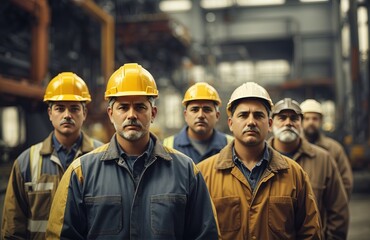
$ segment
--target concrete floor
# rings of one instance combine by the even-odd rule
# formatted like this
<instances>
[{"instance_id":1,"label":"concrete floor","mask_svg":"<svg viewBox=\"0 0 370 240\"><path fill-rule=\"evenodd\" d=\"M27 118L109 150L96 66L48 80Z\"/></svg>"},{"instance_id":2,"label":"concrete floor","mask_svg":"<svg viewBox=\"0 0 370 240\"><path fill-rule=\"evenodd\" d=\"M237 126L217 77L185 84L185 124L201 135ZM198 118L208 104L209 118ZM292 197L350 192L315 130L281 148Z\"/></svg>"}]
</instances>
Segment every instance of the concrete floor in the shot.
<instances>
[{"instance_id":1,"label":"concrete floor","mask_svg":"<svg viewBox=\"0 0 370 240\"><path fill-rule=\"evenodd\" d=\"M355 193L350 201L350 224L348 236L348 240L370 240L370 193Z\"/></svg>"},{"instance_id":2,"label":"concrete floor","mask_svg":"<svg viewBox=\"0 0 370 240\"><path fill-rule=\"evenodd\" d=\"M348 240L370 240L370 172L368 173L354 173L355 187L354 192L350 201L350 224L348 236ZM2 216L4 197L5 193L1 191L5 189L7 182L7 177L2 174L0 175L0 217Z\"/></svg>"}]
</instances>

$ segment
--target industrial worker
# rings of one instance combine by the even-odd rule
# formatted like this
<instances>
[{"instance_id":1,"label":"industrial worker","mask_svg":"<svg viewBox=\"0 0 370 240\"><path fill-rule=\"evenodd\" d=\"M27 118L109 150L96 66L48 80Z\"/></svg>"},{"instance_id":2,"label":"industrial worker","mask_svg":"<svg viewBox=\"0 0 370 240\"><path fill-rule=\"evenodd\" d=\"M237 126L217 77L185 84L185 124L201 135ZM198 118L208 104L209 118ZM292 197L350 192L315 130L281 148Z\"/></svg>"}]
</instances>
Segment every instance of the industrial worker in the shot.
<instances>
[{"instance_id":1,"label":"industrial worker","mask_svg":"<svg viewBox=\"0 0 370 240\"><path fill-rule=\"evenodd\" d=\"M321 147L328 151L335 160L347 194L348 199L350 199L353 187L353 175L351 165L346 153L340 143L333 139L326 136L321 132L323 121L323 112L321 104L317 101L313 99L308 99L300 104L303 115L302 128L303 126L304 137L311 143Z\"/></svg>"},{"instance_id":2,"label":"industrial worker","mask_svg":"<svg viewBox=\"0 0 370 240\"><path fill-rule=\"evenodd\" d=\"M48 219L52 200L54 198L57 187L60 180L65 171L74 159L102 145L102 143L89 137L81 129L87 115L87 110L86 106L91 100L88 88L84 81L78 76L71 72L64 72L59 74L50 81L46 89L44 100L48 105L48 115L54 129L44 141L34 145L27 149L15 160L8 183L4 202L1 239L44 239Z\"/></svg>"},{"instance_id":3,"label":"industrial worker","mask_svg":"<svg viewBox=\"0 0 370 240\"><path fill-rule=\"evenodd\" d=\"M182 103L184 107L184 117L187 124L178 134L165 138L163 142L163 146L171 147L183 153L193 159L194 163L198 163L207 158L219 152L226 144L232 140L232 136L222 133L214 128L220 117L219 107L221 106L221 100L217 91L210 85L204 82L200 82L191 86L185 93Z\"/></svg>"},{"instance_id":4,"label":"industrial worker","mask_svg":"<svg viewBox=\"0 0 370 240\"><path fill-rule=\"evenodd\" d=\"M216 208L219 225L222 239L232 240L239 239L321 239L321 231L320 216L315 201L312 189L307 175L297 163L274 150L267 144L266 138L272 125L272 120L269 116L273 103L267 91L259 85L253 82L246 82L234 90L227 105L228 121L229 128L234 136L234 140L226 146L217 154L203 161L197 165L202 172Z\"/></svg>"},{"instance_id":5,"label":"industrial worker","mask_svg":"<svg viewBox=\"0 0 370 240\"><path fill-rule=\"evenodd\" d=\"M327 151L306 141L300 134L302 131L302 112L299 103L289 98L285 98L275 104L272 112L273 122L273 137L269 139L270 145L282 154L294 159L305 171L308 175L315 195L322 222L323 229L323 235L325 239L346 239L349 223L349 205L344 186L338 171L336 164L334 160Z\"/></svg>"},{"instance_id":6,"label":"industrial worker","mask_svg":"<svg viewBox=\"0 0 370 240\"><path fill-rule=\"evenodd\" d=\"M116 131L109 143L74 161L62 179L53 202L47 229L47 239L205 239L218 239L218 227L212 202L203 178L193 161L188 157L171 148L164 147L161 143L149 130L150 126L157 114L155 103L158 93L155 81L151 74L139 64L130 63L122 66L112 74L107 84L105 98L108 102L107 112L110 120Z\"/></svg>"}]
</instances>

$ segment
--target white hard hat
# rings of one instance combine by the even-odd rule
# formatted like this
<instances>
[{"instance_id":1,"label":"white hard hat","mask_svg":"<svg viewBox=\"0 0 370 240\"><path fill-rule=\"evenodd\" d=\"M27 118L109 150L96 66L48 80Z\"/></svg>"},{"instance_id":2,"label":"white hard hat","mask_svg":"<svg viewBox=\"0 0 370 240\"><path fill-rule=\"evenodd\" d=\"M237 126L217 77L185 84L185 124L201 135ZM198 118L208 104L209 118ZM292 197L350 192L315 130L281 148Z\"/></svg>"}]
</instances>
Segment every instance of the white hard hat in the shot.
<instances>
[{"instance_id":1,"label":"white hard hat","mask_svg":"<svg viewBox=\"0 0 370 240\"><path fill-rule=\"evenodd\" d=\"M308 99L303 102L302 102L300 106L303 114L309 112L323 114L323 112L321 104L317 101L313 99Z\"/></svg>"},{"instance_id":2,"label":"white hard hat","mask_svg":"<svg viewBox=\"0 0 370 240\"><path fill-rule=\"evenodd\" d=\"M234 91L231 96L226 108L228 116L231 116L231 108L233 103L238 100L246 98L255 98L263 100L265 104L269 109L270 111L273 106L272 100L271 99L267 91L261 86L254 82L246 82L234 90Z\"/></svg>"}]
</instances>

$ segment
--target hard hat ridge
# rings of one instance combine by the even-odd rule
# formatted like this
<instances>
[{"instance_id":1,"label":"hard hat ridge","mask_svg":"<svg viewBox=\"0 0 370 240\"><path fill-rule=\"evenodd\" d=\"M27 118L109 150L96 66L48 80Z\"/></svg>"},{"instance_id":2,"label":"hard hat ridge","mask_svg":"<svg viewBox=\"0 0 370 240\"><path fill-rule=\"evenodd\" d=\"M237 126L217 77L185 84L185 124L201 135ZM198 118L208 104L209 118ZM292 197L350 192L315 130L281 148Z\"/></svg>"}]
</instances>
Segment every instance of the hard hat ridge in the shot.
<instances>
[{"instance_id":1,"label":"hard hat ridge","mask_svg":"<svg viewBox=\"0 0 370 240\"><path fill-rule=\"evenodd\" d=\"M302 102L300 106L303 114L309 112L323 114L323 112L321 104L317 101L313 99L306 99L306 100Z\"/></svg>"},{"instance_id":2,"label":"hard hat ridge","mask_svg":"<svg viewBox=\"0 0 370 240\"><path fill-rule=\"evenodd\" d=\"M52 101L82 101L87 103L91 102L91 97L88 88L86 84L79 76L74 73L70 72L62 72L53 78L47 85L43 101L45 102Z\"/></svg>"},{"instance_id":3,"label":"hard hat ridge","mask_svg":"<svg viewBox=\"0 0 370 240\"><path fill-rule=\"evenodd\" d=\"M298 102L290 98L285 98L277 102L273 108L272 113L273 116L280 113L281 111L286 110L291 110L295 112L296 114L301 115L302 113L302 111Z\"/></svg>"},{"instance_id":4,"label":"hard hat ridge","mask_svg":"<svg viewBox=\"0 0 370 240\"><path fill-rule=\"evenodd\" d=\"M111 97L128 96L138 95L139 96L147 96L158 97L158 90L154 79L152 75L145 69L140 65L136 63L127 63L122 66L113 73L108 81L107 86L105 93L105 100Z\"/></svg>"},{"instance_id":5,"label":"hard hat ridge","mask_svg":"<svg viewBox=\"0 0 370 240\"><path fill-rule=\"evenodd\" d=\"M268 93L265 88L254 82L247 82L242 84L242 85L235 89L230 98L226 109L229 117L230 115L231 117L231 109L234 103L238 100L249 98L261 99L267 108L269 112L273 106L273 103Z\"/></svg>"},{"instance_id":6,"label":"hard hat ridge","mask_svg":"<svg viewBox=\"0 0 370 240\"><path fill-rule=\"evenodd\" d=\"M214 101L219 107L222 103L222 102L216 89L209 84L205 82L199 82L189 87L189 88L186 92L183 99L182 103L185 107L186 106L188 102L196 100L207 100Z\"/></svg>"}]
</instances>

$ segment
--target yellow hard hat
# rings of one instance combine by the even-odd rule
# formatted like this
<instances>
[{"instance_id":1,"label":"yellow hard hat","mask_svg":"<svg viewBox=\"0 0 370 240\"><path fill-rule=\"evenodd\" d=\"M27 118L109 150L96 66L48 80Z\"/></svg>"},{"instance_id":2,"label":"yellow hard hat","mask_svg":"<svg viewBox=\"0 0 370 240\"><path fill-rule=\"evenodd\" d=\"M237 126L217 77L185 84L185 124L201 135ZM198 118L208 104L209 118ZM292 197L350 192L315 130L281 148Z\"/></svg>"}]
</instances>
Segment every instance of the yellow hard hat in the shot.
<instances>
[{"instance_id":1,"label":"yellow hard hat","mask_svg":"<svg viewBox=\"0 0 370 240\"><path fill-rule=\"evenodd\" d=\"M284 99L277 102L273 108L272 113L273 116L280 113L281 111L286 110L291 110L295 112L296 114L301 115L302 113L302 111L300 107L298 102L289 98L284 98Z\"/></svg>"},{"instance_id":2,"label":"yellow hard hat","mask_svg":"<svg viewBox=\"0 0 370 240\"><path fill-rule=\"evenodd\" d=\"M228 116L231 116L231 108L233 103L238 100L246 98L255 98L263 100L266 104L265 104L269 109L270 111L273 106L273 103L267 91L261 86L254 82L246 82L234 90L234 91L231 96L226 108Z\"/></svg>"},{"instance_id":3,"label":"yellow hard hat","mask_svg":"<svg viewBox=\"0 0 370 240\"><path fill-rule=\"evenodd\" d=\"M219 107L222 103L217 91L216 91L214 87L213 87L207 83L203 82L199 82L191 86L186 92L183 99L182 103L185 107L189 101L200 100L210 100L216 102L216 103Z\"/></svg>"},{"instance_id":4,"label":"yellow hard hat","mask_svg":"<svg viewBox=\"0 0 370 240\"><path fill-rule=\"evenodd\" d=\"M140 65L136 63L129 63L122 66L112 74L107 84L105 95L105 100L111 97L128 96L138 95L139 96L149 96L158 97L158 90L154 79L152 75L145 69Z\"/></svg>"},{"instance_id":5,"label":"yellow hard hat","mask_svg":"<svg viewBox=\"0 0 370 240\"><path fill-rule=\"evenodd\" d=\"M313 99L308 99L304 101L303 101L300 106L303 114L309 112L323 114L323 112L321 104L317 101Z\"/></svg>"},{"instance_id":6,"label":"yellow hard hat","mask_svg":"<svg viewBox=\"0 0 370 240\"><path fill-rule=\"evenodd\" d=\"M91 102L91 97L87 86L85 82L77 75L71 72L62 72L52 79L49 83L46 89L43 101L45 102L52 101L82 101L87 103Z\"/></svg>"}]
</instances>

